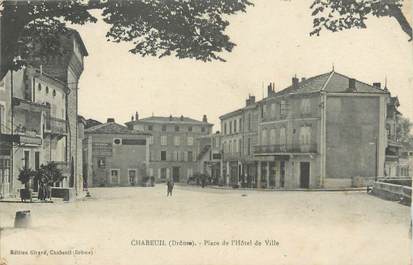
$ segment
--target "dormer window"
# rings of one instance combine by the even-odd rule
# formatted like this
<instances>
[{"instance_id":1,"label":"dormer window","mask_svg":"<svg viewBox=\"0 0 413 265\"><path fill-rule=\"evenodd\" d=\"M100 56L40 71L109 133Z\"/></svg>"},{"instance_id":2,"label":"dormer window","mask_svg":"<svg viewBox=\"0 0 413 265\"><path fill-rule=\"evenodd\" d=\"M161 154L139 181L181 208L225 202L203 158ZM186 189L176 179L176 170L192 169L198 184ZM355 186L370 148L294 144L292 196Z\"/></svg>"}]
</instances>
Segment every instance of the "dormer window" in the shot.
<instances>
[{"instance_id":1,"label":"dormer window","mask_svg":"<svg viewBox=\"0 0 413 265\"><path fill-rule=\"evenodd\" d=\"M49 92L49 89L47 85L46 87L46 94L50 93Z\"/></svg>"}]
</instances>

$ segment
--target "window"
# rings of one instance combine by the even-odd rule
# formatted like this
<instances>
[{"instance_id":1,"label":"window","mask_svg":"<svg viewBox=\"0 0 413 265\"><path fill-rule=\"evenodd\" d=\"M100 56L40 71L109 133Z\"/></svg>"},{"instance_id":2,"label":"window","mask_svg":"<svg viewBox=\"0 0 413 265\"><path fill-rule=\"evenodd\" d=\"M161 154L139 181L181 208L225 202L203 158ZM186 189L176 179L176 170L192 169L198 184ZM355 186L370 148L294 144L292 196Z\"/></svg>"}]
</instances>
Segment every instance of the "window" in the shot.
<instances>
[{"instance_id":1,"label":"window","mask_svg":"<svg viewBox=\"0 0 413 265\"><path fill-rule=\"evenodd\" d=\"M153 125L148 125L148 130L151 131L153 130Z\"/></svg>"},{"instance_id":2,"label":"window","mask_svg":"<svg viewBox=\"0 0 413 265\"><path fill-rule=\"evenodd\" d=\"M248 130L251 131L251 113L248 113Z\"/></svg>"},{"instance_id":3,"label":"window","mask_svg":"<svg viewBox=\"0 0 413 265\"><path fill-rule=\"evenodd\" d=\"M189 126L188 129L189 132L192 132L192 126Z\"/></svg>"},{"instance_id":4,"label":"window","mask_svg":"<svg viewBox=\"0 0 413 265\"><path fill-rule=\"evenodd\" d=\"M174 151L173 154L173 161L179 161L180 158L179 151Z\"/></svg>"},{"instance_id":5,"label":"window","mask_svg":"<svg viewBox=\"0 0 413 265\"><path fill-rule=\"evenodd\" d=\"M267 116L267 105L264 103L262 107L262 110L261 117L264 118Z\"/></svg>"},{"instance_id":6,"label":"window","mask_svg":"<svg viewBox=\"0 0 413 265\"><path fill-rule=\"evenodd\" d=\"M113 140L113 144L116 145L120 145L121 143L121 139L117 138L114 138Z\"/></svg>"},{"instance_id":7,"label":"window","mask_svg":"<svg viewBox=\"0 0 413 265\"><path fill-rule=\"evenodd\" d=\"M232 121L230 121L229 124L229 134L232 134Z\"/></svg>"},{"instance_id":8,"label":"window","mask_svg":"<svg viewBox=\"0 0 413 265\"><path fill-rule=\"evenodd\" d=\"M119 184L119 169L112 169L111 172L110 180L110 184Z\"/></svg>"},{"instance_id":9,"label":"window","mask_svg":"<svg viewBox=\"0 0 413 265\"><path fill-rule=\"evenodd\" d=\"M105 168L105 158L98 158L97 161L97 166L100 168Z\"/></svg>"},{"instance_id":10,"label":"window","mask_svg":"<svg viewBox=\"0 0 413 265\"><path fill-rule=\"evenodd\" d=\"M38 90L41 91L42 90L42 86L39 82L38 84Z\"/></svg>"},{"instance_id":11,"label":"window","mask_svg":"<svg viewBox=\"0 0 413 265\"><path fill-rule=\"evenodd\" d=\"M220 141L219 138L214 138L215 142L215 147L218 148L219 148L220 143L218 142Z\"/></svg>"},{"instance_id":12,"label":"window","mask_svg":"<svg viewBox=\"0 0 413 265\"><path fill-rule=\"evenodd\" d=\"M167 126L166 125L162 125L162 131L167 131Z\"/></svg>"},{"instance_id":13,"label":"window","mask_svg":"<svg viewBox=\"0 0 413 265\"><path fill-rule=\"evenodd\" d=\"M151 134L151 136L149 136L149 144L152 145L154 144L154 138Z\"/></svg>"},{"instance_id":14,"label":"window","mask_svg":"<svg viewBox=\"0 0 413 265\"><path fill-rule=\"evenodd\" d=\"M267 129L263 129L262 131L261 138L261 143L262 145L266 145L268 144L267 141Z\"/></svg>"},{"instance_id":15,"label":"window","mask_svg":"<svg viewBox=\"0 0 413 265\"><path fill-rule=\"evenodd\" d=\"M227 123L224 123L224 134L227 134Z\"/></svg>"},{"instance_id":16,"label":"window","mask_svg":"<svg viewBox=\"0 0 413 265\"><path fill-rule=\"evenodd\" d=\"M241 133L243 129L242 126L242 120L240 117L239 122L239 130Z\"/></svg>"},{"instance_id":17,"label":"window","mask_svg":"<svg viewBox=\"0 0 413 265\"><path fill-rule=\"evenodd\" d=\"M192 146L193 144L193 137L189 137L191 136L187 137L187 145Z\"/></svg>"},{"instance_id":18,"label":"window","mask_svg":"<svg viewBox=\"0 0 413 265\"><path fill-rule=\"evenodd\" d=\"M310 99L306 98L301 100L301 110L302 114L306 114L310 113Z\"/></svg>"},{"instance_id":19,"label":"window","mask_svg":"<svg viewBox=\"0 0 413 265\"><path fill-rule=\"evenodd\" d=\"M160 178L162 179L166 179L167 172L167 168L161 168L160 173Z\"/></svg>"},{"instance_id":20,"label":"window","mask_svg":"<svg viewBox=\"0 0 413 265\"><path fill-rule=\"evenodd\" d=\"M5 183L10 183L10 160L8 159L0 159L0 183L4 184Z\"/></svg>"},{"instance_id":21,"label":"window","mask_svg":"<svg viewBox=\"0 0 413 265\"><path fill-rule=\"evenodd\" d=\"M161 161L166 161L167 153L166 151L161 151Z\"/></svg>"},{"instance_id":22,"label":"window","mask_svg":"<svg viewBox=\"0 0 413 265\"><path fill-rule=\"evenodd\" d=\"M193 169L192 168L188 168L187 171L187 178L189 178L193 176Z\"/></svg>"},{"instance_id":23,"label":"window","mask_svg":"<svg viewBox=\"0 0 413 265\"><path fill-rule=\"evenodd\" d=\"M280 144L282 145L286 144L286 132L285 127L281 127L283 128L280 128Z\"/></svg>"},{"instance_id":24,"label":"window","mask_svg":"<svg viewBox=\"0 0 413 265\"><path fill-rule=\"evenodd\" d=\"M161 138L161 145L166 146L167 144L167 136L166 135L162 135Z\"/></svg>"},{"instance_id":25,"label":"window","mask_svg":"<svg viewBox=\"0 0 413 265\"><path fill-rule=\"evenodd\" d=\"M275 145L276 143L276 133L274 128L270 130L270 144Z\"/></svg>"},{"instance_id":26,"label":"window","mask_svg":"<svg viewBox=\"0 0 413 265\"><path fill-rule=\"evenodd\" d=\"M240 152L241 154L242 150L242 142L240 138L238 141L238 152Z\"/></svg>"},{"instance_id":27,"label":"window","mask_svg":"<svg viewBox=\"0 0 413 265\"><path fill-rule=\"evenodd\" d=\"M56 91L54 89L52 93L53 97L57 96L56 95Z\"/></svg>"},{"instance_id":28,"label":"window","mask_svg":"<svg viewBox=\"0 0 413 265\"><path fill-rule=\"evenodd\" d=\"M180 136L174 136L174 144L175 146L179 146L180 144Z\"/></svg>"},{"instance_id":29,"label":"window","mask_svg":"<svg viewBox=\"0 0 413 265\"><path fill-rule=\"evenodd\" d=\"M4 106L0 104L0 132L1 134L4 130L5 132L6 127L6 123L5 118L6 117L5 112L5 108Z\"/></svg>"},{"instance_id":30,"label":"window","mask_svg":"<svg viewBox=\"0 0 413 265\"><path fill-rule=\"evenodd\" d=\"M276 116L276 105L277 104L273 103L271 105L271 116L274 117Z\"/></svg>"},{"instance_id":31,"label":"window","mask_svg":"<svg viewBox=\"0 0 413 265\"><path fill-rule=\"evenodd\" d=\"M301 145L309 145L311 142L311 127L307 126L305 126L300 128L300 133L299 140Z\"/></svg>"},{"instance_id":32,"label":"window","mask_svg":"<svg viewBox=\"0 0 413 265\"><path fill-rule=\"evenodd\" d=\"M49 89L47 85L46 87L46 94L50 93L49 92Z\"/></svg>"},{"instance_id":33,"label":"window","mask_svg":"<svg viewBox=\"0 0 413 265\"><path fill-rule=\"evenodd\" d=\"M175 131L178 132L180 131L180 127L179 126L175 126Z\"/></svg>"},{"instance_id":34,"label":"window","mask_svg":"<svg viewBox=\"0 0 413 265\"><path fill-rule=\"evenodd\" d=\"M205 127L201 127L201 132L205 132Z\"/></svg>"},{"instance_id":35,"label":"window","mask_svg":"<svg viewBox=\"0 0 413 265\"><path fill-rule=\"evenodd\" d=\"M188 151L187 154L187 160L189 161L193 161L193 152L192 151Z\"/></svg>"},{"instance_id":36,"label":"window","mask_svg":"<svg viewBox=\"0 0 413 265\"><path fill-rule=\"evenodd\" d=\"M234 133L238 132L237 131L237 120L232 121L234 122Z\"/></svg>"},{"instance_id":37,"label":"window","mask_svg":"<svg viewBox=\"0 0 413 265\"><path fill-rule=\"evenodd\" d=\"M280 104L280 114L283 118L284 117L287 115L288 110L287 107L288 109L287 102L284 100L282 100Z\"/></svg>"},{"instance_id":38,"label":"window","mask_svg":"<svg viewBox=\"0 0 413 265\"><path fill-rule=\"evenodd\" d=\"M251 138L248 138L247 154L248 155L252 154L251 153Z\"/></svg>"},{"instance_id":39,"label":"window","mask_svg":"<svg viewBox=\"0 0 413 265\"><path fill-rule=\"evenodd\" d=\"M153 168L149 168L149 177L154 177L154 172Z\"/></svg>"}]
</instances>

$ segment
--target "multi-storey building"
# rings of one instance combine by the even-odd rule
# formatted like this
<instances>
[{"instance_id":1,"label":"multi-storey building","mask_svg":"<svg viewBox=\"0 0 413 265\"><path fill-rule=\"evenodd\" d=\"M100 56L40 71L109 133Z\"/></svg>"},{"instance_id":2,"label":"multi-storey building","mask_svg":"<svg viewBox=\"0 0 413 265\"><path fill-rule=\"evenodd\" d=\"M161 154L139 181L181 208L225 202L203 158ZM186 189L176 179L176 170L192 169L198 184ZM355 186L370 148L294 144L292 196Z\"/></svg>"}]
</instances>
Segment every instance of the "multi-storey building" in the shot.
<instances>
[{"instance_id":1,"label":"multi-storey building","mask_svg":"<svg viewBox=\"0 0 413 265\"><path fill-rule=\"evenodd\" d=\"M260 102L255 102L255 96L249 96L246 102L245 107L226 114L220 117L222 133L222 148L223 154L222 161L222 175L226 184L229 185L239 184L251 187L256 186L257 170L258 163L253 154L254 147L257 143L258 124L259 124L261 118L260 113Z\"/></svg>"},{"instance_id":2,"label":"multi-storey building","mask_svg":"<svg viewBox=\"0 0 413 265\"><path fill-rule=\"evenodd\" d=\"M17 179L20 169L25 168L37 169L42 164L52 161L56 162L66 178L59 186L74 188L77 194L83 189L82 171L81 142L83 124L79 121L77 113L77 99L78 81L83 70L83 57L88 55L86 49L78 33L70 29L69 34L60 36L62 55L51 56L47 58L43 56L38 56L35 49L29 58L27 67L18 71L10 71L2 81L0 90L7 95L0 109L4 109L2 127L8 137L2 135L2 155L2 164L10 167L8 175L9 182L1 182L3 196L16 193L21 186ZM36 192L38 184L33 182L32 187ZM13 142L13 147L8 150L3 146L10 146Z\"/></svg>"},{"instance_id":3,"label":"multi-storey building","mask_svg":"<svg viewBox=\"0 0 413 265\"><path fill-rule=\"evenodd\" d=\"M295 76L292 80L292 85L264 99L262 103L262 120L259 126L259 142L254 151L256 157L263 160L258 163L258 184L264 180L267 187L271 186L271 178L275 187L296 188L313 188L348 187L361 185L377 176L383 176L384 170L384 156L386 145L386 131L385 127L387 100L389 96L388 92L380 88L379 83L369 85L333 71L328 73L299 81Z\"/></svg>"},{"instance_id":4,"label":"multi-storey building","mask_svg":"<svg viewBox=\"0 0 413 265\"><path fill-rule=\"evenodd\" d=\"M386 127L386 120L390 95L387 89L382 89L379 82L370 85L338 73L334 71L306 79L292 78L292 85L276 93L273 83L268 86L268 96L256 103L254 97L249 97L246 106L220 117L221 121L223 156L222 170L228 184L246 184L246 186L273 188L326 188L359 186L380 176L384 176L385 151L388 146Z\"/></svg>"},{"instance_id":5,"label":"multi-storey building","mask_svg":"<svg viewBox=\"0 0 413 265\"><path fill-rule=\"evenodd\" d=\"M149 162L149 141L150 134L148 133L133 131L122 125L115 123L115 119L108 119L107 123L93 126L86 129L83 144L84 173L88 187L113 186L128 186L141 185L148 174Z\"/></svg>"},{"instance_id":6,"label":"multi-storey building","mask_svg":"<svg viewBox=\"0 0 413 265\"><path fill-rule=\"evenodd\" d=\"M165 181L166 178L171 177L177 182L186 182L188 178L192 176L197 169L197 151L195 143L195 139L200 136L210 134L213 125L208 122L205 114L201 122L197 120L183 116L179 117L156 117L156 116L140 119L137 112L134 119L126 123L128 128L139 132L145 132L153 134L149 141L150 147L150 165L148 171L150 176L155 177L156 181Z\"/></svg>"}]
</instances>

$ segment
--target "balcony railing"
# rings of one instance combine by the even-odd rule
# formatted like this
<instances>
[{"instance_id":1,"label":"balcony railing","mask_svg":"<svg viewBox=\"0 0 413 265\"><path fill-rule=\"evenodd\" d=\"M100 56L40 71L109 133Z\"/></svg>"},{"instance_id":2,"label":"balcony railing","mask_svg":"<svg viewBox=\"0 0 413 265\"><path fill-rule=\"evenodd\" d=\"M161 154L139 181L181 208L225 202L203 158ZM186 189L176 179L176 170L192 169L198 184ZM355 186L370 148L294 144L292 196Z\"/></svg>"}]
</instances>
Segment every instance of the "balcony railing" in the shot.
<instances>
[{"instance_id":1,"label":"balcony railing","mask_svg":"<svg viewBox=\"0 0 413 265\"><path fill-rule=\"evenodd\" d=\"M45 129L46 133L49 133L57 135L63 135L67 133L67 124L66 120L53 117L48 117L46 120L46 125Z\"/></svg>"},{"instance_id":2,"label":"balcony railing","mask_svg":"<svg viewBox=\"0 0 413 265\"><path fill-rule=\"evenodd\" d=\"M255 146L254 148L254 152L255 154L278 153L317 153L317 144L286 144L284 145L263 145Z\"/></svg>"}]
</instances>

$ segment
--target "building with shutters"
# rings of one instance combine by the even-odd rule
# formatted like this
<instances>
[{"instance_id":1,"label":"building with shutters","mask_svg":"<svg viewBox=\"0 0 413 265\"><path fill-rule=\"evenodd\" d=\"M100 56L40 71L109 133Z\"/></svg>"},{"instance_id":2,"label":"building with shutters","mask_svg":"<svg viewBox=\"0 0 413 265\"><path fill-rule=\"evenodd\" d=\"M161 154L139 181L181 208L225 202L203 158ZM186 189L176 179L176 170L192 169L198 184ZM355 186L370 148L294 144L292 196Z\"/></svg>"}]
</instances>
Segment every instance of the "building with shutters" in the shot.
<instances>
[{"instance_id":1,"label":"building with shutters","mask_svg":"<svg viewBox=\"0 0 413 265\"><path fill-rule=\"evenodd\" d=\"M145 184L148 174L148 170L150 166L149 155L149 143L150 133L140 132L130 130L126 127L115 122L115 120L110 118L106 123L90 127L85 130L85 137L83 143L83 154L84 174L88 187L119 186L132 186Z\"/></svg>"},{"instance_id":2,"label":"building with shutters","mask_svg":"<svg viewBox=\"0 0 413 265\"><path fill-rule=\"evenodd\" d=\"M333 71L306 79L293 77L291 86L276 92L273 84L268 85L268 96L257 102L249 98L245 107L221 116L222 145L223 153L223 175L228 185L236 184L266 188L337 188L362 186L380 176L385 176L385 163L390 155L389 146L396 145L390 141L392 135L386 131L386 123L389 124L388 105L391 100L389 91L386 87L382 89L380 83L370 85L339 73ZM252 155L246 160L248 154Z\"/></svg>"},{"instance_id":3,"label":"building with shutters","mask_svg":"<svg viewBox=\"0 0 413 265\"><path fill-rule=\"evenodd\" d=\"M58 36L61 46L61 54L53 56L39 56L41 47L35 43L32 53L28 58L28 65L24 68L17 71L9 71L0 83L0 122L1 126L0 151L0 188L1 196L5 197L16 194L21 187L21 183L17 179L20 169L25 168L38 169L41 164L45 164L51 161L55 162L62 171L65 178L58 186L65 188L73 188L79 196L83 190L82 163L82 152L81 148L83 123L78 117L78 81L83 71L84 63L83 59L88 53L78 32L74 30L70 30L65 34ZM32 182L30 187L37 192L38 183Z\"/></svg>"},{"instance_id":4,"label":"building with shutters","mask_svg":"<svg viewBox=\"0 0 413 265\"><path fill-rule=\"evenodd\" d=\"M196 120L185 116L175 117L171 116L165 117L154 116L140 119L137 112L133 118L126 124L130 130L152 134L149 141L150 159L150 165L148 169L149 176L153 176L157 182L162 182L169 178L173 178L175 182L187 182L188 178L194 175L198 169L197 159L198 153L195 139L203 135L210 135L213 124L208 123L206 115L204 115L202 121Z\"/></svg>"}]
</instances>

